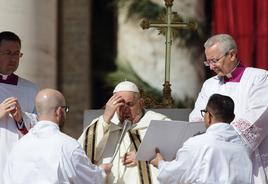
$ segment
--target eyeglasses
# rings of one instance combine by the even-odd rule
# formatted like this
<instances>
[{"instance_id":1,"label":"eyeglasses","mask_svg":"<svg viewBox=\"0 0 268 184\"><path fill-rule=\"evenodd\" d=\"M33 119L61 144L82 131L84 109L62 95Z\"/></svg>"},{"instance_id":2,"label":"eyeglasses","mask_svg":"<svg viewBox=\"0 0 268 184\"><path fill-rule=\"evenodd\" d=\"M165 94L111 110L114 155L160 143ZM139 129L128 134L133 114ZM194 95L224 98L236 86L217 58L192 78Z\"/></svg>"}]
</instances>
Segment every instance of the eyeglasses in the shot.
<instances>
[{"instance_id":1,"label":"eyeglasses","mask_svg":"<svg viewBox=\"0 0 268 184\"><path fill-rule=\"evenodd\" d=\"M13 52L13 53L9 50L7 51L0 51L0 56L9 57L13 57L17 59L23 56L23 53L19 52Z\"/></svg>"},{"instance_id":2,"label":"eyeglasses","mask_svg":"<svg viewBox=\"0 0 268 184\"><path fill-rule=\"evenodd\" d=\"M213 59L207 60L203 62L205 66L208 66L217 64L221 59L227 55L228 55L228 52L226 53L220 57L216 59Z\"/></svg>"},{"instance_id":3,"label":"eyeglasses","mask_svg":"<svg viewBox=\"0 0 268 184\"><path fill-rule=\"evenodd\" d=\"M207 112L209 111L206 110L200 110L202 118L203 117L204 117Z\"/></svg>"},{"instance_id":4,"label":"eyeglasses","mask_svg":"<svg viewBox=\"0 0 268 184\"><path fill-rule=\"evenodd\" d=\"M64 109L67 114L69 111L69 106L59 106Z\"/></svg>"}]
</instances>

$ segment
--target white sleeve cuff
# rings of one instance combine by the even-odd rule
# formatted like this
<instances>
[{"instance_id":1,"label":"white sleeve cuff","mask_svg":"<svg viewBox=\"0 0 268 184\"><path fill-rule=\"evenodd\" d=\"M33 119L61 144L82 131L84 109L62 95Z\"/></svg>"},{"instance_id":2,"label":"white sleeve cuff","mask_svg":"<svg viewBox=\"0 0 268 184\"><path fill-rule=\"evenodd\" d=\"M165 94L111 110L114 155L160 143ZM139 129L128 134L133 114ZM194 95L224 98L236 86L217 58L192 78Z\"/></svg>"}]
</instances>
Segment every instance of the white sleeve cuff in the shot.
<instances>
[{"instance_id":1,"label":"white sleeve cuff","mask_svg":"<svg viewBox=\"0 0 268 184\"><path fill-rule=\"evenodd\" d=\"M108 123L104 121L103 115L101 116L100 116L98 121L99 121L100 124L101 122L104 132L108 131L111 125L111 122L109 125Z\"/></svg>"},{"instance_id":2,"label":"white sleeve cuff","mask_svg":"<svg viewBox=\"0 0 268 184\"><path fill-rule=\"evenodd\" d=\"M158 167L159 171L161 167L162 168L164 164L165 161L164 160L160 160L158 164Z\"/></svg>"}]
</instances>

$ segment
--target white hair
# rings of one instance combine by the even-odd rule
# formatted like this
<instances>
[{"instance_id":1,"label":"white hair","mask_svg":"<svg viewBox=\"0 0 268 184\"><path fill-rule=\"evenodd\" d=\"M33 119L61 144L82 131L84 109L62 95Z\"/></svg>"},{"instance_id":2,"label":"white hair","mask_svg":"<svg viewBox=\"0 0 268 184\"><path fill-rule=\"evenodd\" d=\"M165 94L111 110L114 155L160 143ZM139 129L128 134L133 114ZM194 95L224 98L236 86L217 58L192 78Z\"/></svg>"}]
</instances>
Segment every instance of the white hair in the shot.
<instances>
[{"instance_id":1,"label":"white hair","mask_svg":"<svg viewBox=\"0 0 268 184\"><path fill-rule=\"evenodd\" d=\"M237 50L237 46L236 43L231 35L227 34L217 34L219 35L215 35L211 37L204 43L204 47L207 48L211 47L212 46L217 43L221 43L219 45L219 48L222 53L226 53L230 50L232 49Z\"/></svg>"}]
</instances>

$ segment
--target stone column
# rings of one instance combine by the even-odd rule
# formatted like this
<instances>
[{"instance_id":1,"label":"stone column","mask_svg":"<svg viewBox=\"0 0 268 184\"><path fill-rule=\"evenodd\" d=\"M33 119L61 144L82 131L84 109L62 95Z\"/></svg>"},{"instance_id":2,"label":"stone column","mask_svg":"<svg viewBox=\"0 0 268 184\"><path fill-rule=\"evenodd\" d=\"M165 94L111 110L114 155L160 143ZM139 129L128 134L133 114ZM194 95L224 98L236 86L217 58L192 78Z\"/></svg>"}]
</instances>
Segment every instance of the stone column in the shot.
<instances>
[{"instance_id":1,"label":"stone column","mask_svg":"<svg viewBox=\"0 0 268 184\"><path fill-rule=\"evenodd\" d=\"M20 61L20 65L17 73L21 76L34 82L41 88L46 87L56 88L56 73L57 69L56 58L56 49L57 41L56 37L57 33L57 0L25 0L21 1L9 0L0 0L0 31L11 31L16 33L22 39L22 51L24 54Z\"/></svg>"},{"instance_id":2,"label":"stone column","mask_svg":"<svg viewBox=\"0 0 268 184\"><path fill-rule=\"evenodd\" d=\"M72 136L77 137L82 133L83 116L83 112L85 109L89 109L90 99L91 93L89 84L90 84L90 11L91 1L87 0L59 0L59 67L58 84L60 89L66 97L67 103L70 107L70 111L67 116L67 122L63 131Z\"/></svg>"}]
</instances>

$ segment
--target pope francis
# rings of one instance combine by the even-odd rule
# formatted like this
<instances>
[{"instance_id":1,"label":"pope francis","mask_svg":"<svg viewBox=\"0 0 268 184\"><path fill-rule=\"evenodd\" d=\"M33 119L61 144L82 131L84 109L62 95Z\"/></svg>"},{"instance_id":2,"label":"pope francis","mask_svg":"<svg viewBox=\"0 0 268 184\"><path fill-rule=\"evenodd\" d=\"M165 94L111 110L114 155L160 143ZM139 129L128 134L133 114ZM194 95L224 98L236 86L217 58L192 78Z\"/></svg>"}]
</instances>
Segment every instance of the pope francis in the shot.
<instances>
[{"instance_id":1,"label":"pope francis","mask_svg":"<svg viewBox=\"0 0 268 184\"><path fill-rule=\"evenodd\" d=\"M82 146L93 163L98 165L103 163L112 162L113 165L111 173L106 177L106 183L114 183L121 184L125 183L140 184L142 183L147 184L154 183L154 184L158 183L157 178L157 169L152 166L147 162L141 161L136 161L135 158L137 150L145 134L151 120L167 120L168 118L161 114L151 111L146 111L144 108L144 101L140 94L137 86L133 83L129 81L123 81L118 84L113 91L113 95L106 104L104 114L91 122L89 126L85 129L79 140ZM120 136L122 133L123 126L126 121L131 121L131 126L121 141L119 141ZM117 147L119 147L118 152L114 153Z\"/></svg>"}]
</instances>

